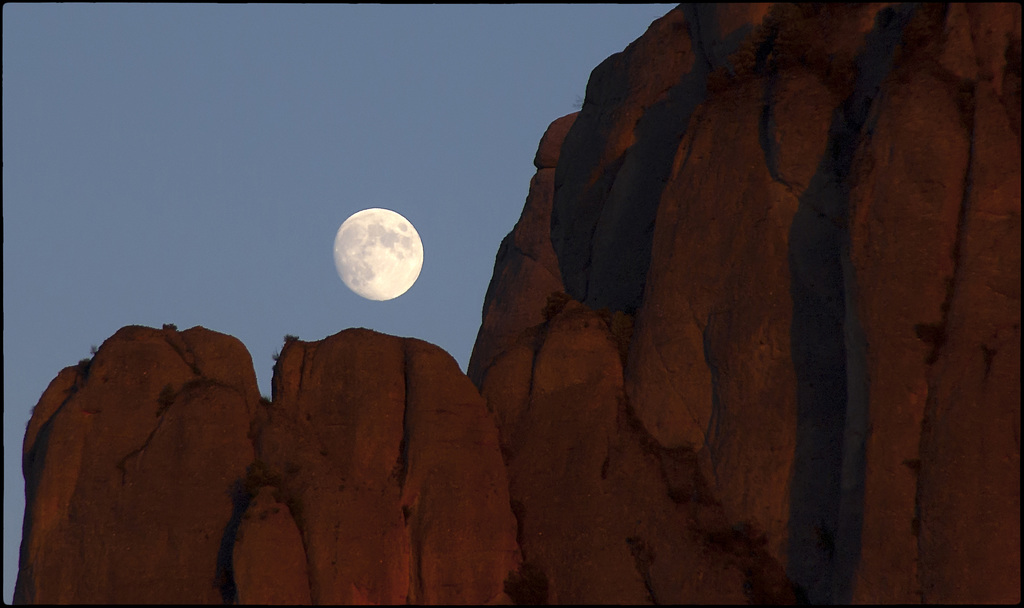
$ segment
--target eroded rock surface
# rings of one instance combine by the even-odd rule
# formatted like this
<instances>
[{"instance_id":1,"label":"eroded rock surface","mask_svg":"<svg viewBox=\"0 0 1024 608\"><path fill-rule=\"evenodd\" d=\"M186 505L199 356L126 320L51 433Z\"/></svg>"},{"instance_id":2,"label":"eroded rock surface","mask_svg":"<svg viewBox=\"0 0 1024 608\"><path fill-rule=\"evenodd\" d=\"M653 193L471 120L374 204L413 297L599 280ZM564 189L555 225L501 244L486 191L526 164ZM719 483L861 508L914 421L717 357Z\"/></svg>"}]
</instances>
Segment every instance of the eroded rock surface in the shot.
<instances>
[{"instance_id":1,"label":"eroded rock surface","mask_svg":"<svg viewBox=\"0 0 1024 608\"><path fill-rule=\"evenodd\" d=\"M692 450L728 521L764 531L768 553L781 562L802 594L814 602L1019 601L1020 11L1016 5L826 6L761 5L681 7L655 22L643 37L593 71L583 109L566 137L556 172L551 238L567 293L589 306L636 314L623 381L630 412L659 449ZM496 417L504 433L526 408L543 343L529 348L525 338L474 378L506 387Z\"/></svg>"},{"instance_id":2,"label":"eroded rock surface","mask_svg":"<svg viewBox=\"0 0 1024 608\"><path fill-rule=\"evenodd\" d=\"M238 604L292 605L311 604L307 563L302 537L288 506L278 500L279 490L271 485L250 488L256 492L244 513L236 534L232 554L233 575L237 591Z\"/></svg>"},{"instance_id":3,"label":"eroded rock surface","mask_svg":"<svg viewBox=\"0 0 1024 608\"><path fill-rule=\"evenodd\" d=\"M503 582L519 566L520 556L496 427L480 394L451 357L430 343L350 329L319 342L287 341L274 372L275 401L259 400L249 355L236 339L199 328L181 332L128 326L106 341L92 361L62 371L43 395L26 435L25 455L28 507L16 600L20 602L189 603L507 603Z\"/></svg>"},{"instance_id":4,"label":"eroded rock surface","mask_svg":"<svg viewBox=\"0 0 1024 608\"><path fill-rule=\"evenodd\" d=\"M765 552L763 535L748 527L730 525L699 471L693 451L664 449L654 443L630 414L623 388L622 351L629 338L629 325L619 316L595 312L575 301L562 301L564 308L549 307L550 320L523 335L517 344L498 357L488 374L482 390L499 423L524 563L506 588L517 603L617 604L716 602L792 603L794 596L781 565Z\"/></svg>"},{"instance_id":5,"label":"eroded rock surface","mask_svg":"<svg viewBox=\"0 0 1024 608\"><path fill-rule=\"evenodd\" d=\"M303 536L309 568L310 597L314 603L488 603L502 598L504 578L518 565L519 557L504 468L499 451L496 428L479 393L446 352L422 341L390 336L353 328L318 342L290 341L282 351L275 370L273 404L261 411L255 424L257 458L271 473Z\"/></svg>"},{"instance_id":6,"label":"eroded rock surface","mask_svg":"<svg viewBox=\"0 0 1024 608\"><path fill-rule=\"evenodd\" d=\"M220 603L234 592L226 584L231 555L224 555L222 539L235 510L230 489L252 460L253 450L247 435L258 389L248 353L237 339L198 327L180 333L171 328L126 327L104 342L90 364L64 370L46 391L34 412L25 441L26 510L20 572L14 600L29 603L132 603L189 602Z\"/></svg>"}]
</instances>

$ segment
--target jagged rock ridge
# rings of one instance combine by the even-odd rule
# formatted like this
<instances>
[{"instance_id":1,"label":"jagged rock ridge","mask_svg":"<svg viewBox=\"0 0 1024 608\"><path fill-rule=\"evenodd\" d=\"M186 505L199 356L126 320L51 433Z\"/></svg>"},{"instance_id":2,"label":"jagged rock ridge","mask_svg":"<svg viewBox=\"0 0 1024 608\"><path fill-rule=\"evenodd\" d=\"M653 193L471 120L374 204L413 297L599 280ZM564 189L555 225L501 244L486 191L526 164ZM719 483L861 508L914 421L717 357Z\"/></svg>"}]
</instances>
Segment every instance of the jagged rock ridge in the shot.
<instances>
[{"instance_id":1,"label":"jagged rock ridge","mask_svg":"<svg viewBox=\"0 0 1024 608\"><path fill-rule=\"evenodd\" d=\"M273 402L259 399L250 357L238 340L199 327L182 332L128 326L106 341L90 364L65 369L53 382L37 406L24 443L28 506L16 601L43 603L223 603L488 603L502 598L504 581L520 560L496 428L477 390L448 354L428 343L352 328L318 342L287 341L275 367Z\"/></svg>"}]
</instances>

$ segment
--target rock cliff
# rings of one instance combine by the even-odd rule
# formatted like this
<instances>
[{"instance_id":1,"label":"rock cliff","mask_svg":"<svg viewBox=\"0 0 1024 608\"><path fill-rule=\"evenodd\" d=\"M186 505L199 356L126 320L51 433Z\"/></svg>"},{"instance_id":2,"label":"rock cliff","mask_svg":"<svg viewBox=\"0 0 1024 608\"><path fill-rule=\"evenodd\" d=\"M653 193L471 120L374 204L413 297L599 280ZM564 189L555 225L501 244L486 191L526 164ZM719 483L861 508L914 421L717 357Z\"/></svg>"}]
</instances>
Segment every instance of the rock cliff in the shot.
<instances>
[{"instance_id":1,"label":"rock cliff","mask_svg":"<svg viewBox=\"0 0 1024 608\"><path fill-rule=\"evenodd\" d=\"M445 352L426 343L353 328L317 342L288 340L275 367L272 401L259 399L250 356L236 339L203 329L126 327L105 342L91 362L62 370L43 394L26 432L24 455L27 505L16 602L458 603L1020 602L1020 7L1016 5L755 5L680 6L653 23L644 36L594 69L581 112L555 120L541 140L523 215L499 249L467 375Z\"/></svg>"},{"instance_id":2,"label":"rock cliff","mask_svg":"<svg viewBox=\"0 0 1024 608\"><path fill-rule=\"evenodd\" d=\"M182 332L127 326L106 341L89 364L64 369L46 390L34 410L25 437L23 468L26 480L26 511L15 602L82 603L222 602L220 581L228 581L230 546L224 542L236 510L230 490L234 481L245 477L246 468L254 459L253 447L247 436L259 396L250 356L238 339L199 328Z\"/></svg>"},{"instance_id":3,"label":"rock cliff","mask_svg":"<svg viewBox=\"0 0 1024 608\"><path fill-rule=\"evenodd\" d=\"M447 353L425 342L353 328L317 342L287 341L275 367L273 402L259 398L249 355L236 339L197 327L180 333L169 326L162 330L128 326L103 343L91 363L65 369L50 385L36 408L24 442L28 505L16 601L44 603L322 603L489 603L504 599L504 581L521 560L496 427L479 392Z\"/></svg>"}]
</instances>

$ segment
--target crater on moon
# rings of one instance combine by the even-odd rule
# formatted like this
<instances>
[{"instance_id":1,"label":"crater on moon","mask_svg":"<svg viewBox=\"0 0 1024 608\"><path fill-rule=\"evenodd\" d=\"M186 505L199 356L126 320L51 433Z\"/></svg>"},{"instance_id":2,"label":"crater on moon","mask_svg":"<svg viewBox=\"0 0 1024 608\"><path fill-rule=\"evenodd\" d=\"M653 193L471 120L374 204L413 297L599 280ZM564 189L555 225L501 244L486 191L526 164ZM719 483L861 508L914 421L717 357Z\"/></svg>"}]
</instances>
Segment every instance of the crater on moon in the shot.
<instances>
[{"instance_id":1,"label":"crater on moon","mask_svg":"<svg viewBox=\"0 0 1024 608\"><path fill-rule=\"evenodd\" d=\"M418 233L409 221L401 215L388 209L373 208L360 211L352 215L339 227L334 244L334 258L336 269L343 282L355 293L365 298L380 301L393 299L405 293L416 281L422 268L423 256L423 246Z\"/></svg>"}]
</instances>

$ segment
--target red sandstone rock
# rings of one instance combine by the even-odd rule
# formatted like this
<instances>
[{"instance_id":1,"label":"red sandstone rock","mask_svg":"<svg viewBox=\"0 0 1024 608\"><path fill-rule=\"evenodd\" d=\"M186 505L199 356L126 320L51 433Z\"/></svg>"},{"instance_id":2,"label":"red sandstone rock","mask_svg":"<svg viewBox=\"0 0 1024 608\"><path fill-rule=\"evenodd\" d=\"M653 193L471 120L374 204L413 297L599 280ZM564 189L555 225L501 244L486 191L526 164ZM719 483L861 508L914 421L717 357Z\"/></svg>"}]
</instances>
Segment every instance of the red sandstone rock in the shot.
<instances>
[{"instance_id":1,"label":"red sandstone rock","mask_svg":"<svg viewBox=\"0 0 1024 608\"><path fill-rule=\"evenodd\" d=\"M1019 363L1019 8L1012 5L893 7L862 5L851 7L762 7L685 9L656 22L642 39L594 71L583 110L565 140L557 173L551 235L567 291L591 305L638 312L624 384L632 407L647 433L663 447L695 449L730 522L750 522L767 533L769 549L813 601L1018 601L1019 586L1019 372L992 376ZM483 384L504 434L531 407L525 388L491 388L527 382L544 338L534 331L496 360ZM650 58L652 43L690 60ZM975 467L985 471L970 488L956 489ZM948 417L978 433L952 433ZM653 230L644 232L645 213L657 210ZM650 97L654 80L667 89L658 100ZM678 146L657 138L677 132ZM991 409L972 407L984 395ZM641 65L645 78L628 77Z\"/></svg>"},{"instance_id":2,"label":"red sandstone rock","mask_svg":"<svg viewBox=\"0 0 1024 608\"><path fill-rule=\"evenodd\" d=\"M650 26L645 35L595 68L588 82L586 100L573 126L566 135L555 176L555 199L551 214L551 240L568 293L595 308L635 309L642 291L643 279L649 263L649 251L643 245L645 233L649 237L657 202L650 193L662 187L658 175L672 163L661 153L669 146L674 146L697 96L679 97L681 76L692 73L692 82L702 81L703 69L694 53L682 9L675 8ZM650 135L649 143L637 146L639 131ZM661 119L656 127L646 117L649 113Z\"/></svg>"},{"instance_id":3,"label":"red sandstone rock","mask_svg":"<svg viewBox=\"0 0 1024 608\"><path fill-rule=\"evenodd\" d=\"M452 358L437 347L419 340L407 339L405 345L407 382L406 433L406 467L403 491L403 507L412 544L410 601L414 603L487 603L503 599L503 581L519 561L519 549L515 541L516 525L510 509L507 478L499 449L498 432L482 398Z\"/></svg>"},{"instance_id":4,"label":"red sandstone rock","mask_svg":"<svg viewBox=\"0 0 1024 608\"><path fill-rule=\"evenodd\" d=\"M858 313L866 344L868 417L873 431L867 436L862 556L853 598L868 602L992 602L1019 601L1019 446L1013 434L1019 420L1019 371L991 374L1007 364L1018 371L1019 334L1019 142L995 90L1004 80L1004 61L992 65L991 40L1001 40L1000 60L1021 20L982 17L991 7L975 11L954 4L944 16L941 10L920 11L907 27L919 37L902 49L892 76L886 81L873 138L858 151L859 172L851 198L851 256L856 274Z\"/></svg>"},{"instance_id":5,"label":"red sandstone rock","mask_svg":"<svg viewBox=\"0 0 1024 608\"><path fill-rule=\"evenodd\" d=\"M311 598L314 603L482 603L500 600L503 581L518 562L514 520L509 506L507 483L498 447L497 432L478 392L447 353L426 343L353 328L319 342L291 341L282 351L275 371L273 404L257 420L257 456L275 474L283 501L290 507L305 543Z\"/></svg>"},{"instance_id":6,"label":"red sandstone rock","mask_svg":"<svg viewBox=\"0 0 1024 608\"><path fill-rule=\"evenodd\" d=\"M217 354L238 358L241 345L236 339L200 328L182 332L128 326L106 341L88 366L62 372L36 407L25 446L27 500L25 530L15 601L37 603L99 603L222 602L218 581L226 566L220 555L222 537L234 510L229 490L233 481L241 477L253 454L247 435L249 426L247 394L255 394L255 374L232 374L217 362ZM189 342L203 346L195 352L187 346Z\"/></svg>"},{"instance_id":7,"label":"red sandstone rock","mask_svg":"<svg viewBox=\"0 0 1024 608\"><path fill-rule=\"evenodd\" d=\"M575 113L557 119L549 126L541 140L535 160L538 170L531 181L529 193L520 218L513 230L503 241L496 257L494 272L485 296L482 322L468 367L468 374L477 386L481 385L484 374L496 355L515 340L520 332L543 321L542 312L549 294L564 290L549 234L555 167L563 139L576 118Z\"/></svg>"},{"instance_id":8,"label":"red sandstone rock","mask_svg":"<svg viewBox=\"0 0 1024 608\"><path fill-rule=\"evenodd\" d=\"M250 358L237 340L196 327L183 333L129 326L107 341L90 364L64 370L42 396L26 435L25 464L28 492L25 541L16 598L21 602L215 602L236 600L248 603L489 603L507 601L503 583L520 561L497 430L481 396L452 358L432 344L353 329L319 342L288 341L279 359L274 380L276 401L260 403Z\"/></svg>"},{"instance_id":9,"label":"red sandstone rock","mask_svg":"<svg viewBox=\"0 0 1024 608\"><path fill-rule=\"evenodd\" d=\"M970 10L979 67L965 133L970 137L957 235L944 310L927 377L927 393L922 428L918 492L921 596L924 601L937 603L1020 602L1020 200L1019 72L1012 106L1000 98L1000 85L1010 79L1000 68L1011 69L1004 57L1014 57L1006 48L1016 34L1016 70L1020 70L1020 6Z\"/></svg>"},{"instance_id":10,"label":"red sandstone rock","mask_svg":"<svg viewBox=\"0 0 1024 608\"><path fill-rule=\"evenodd\" d=\"M301 535L287 505L280 502L274 497L275 489L271 486L262 486L249 505L238 528L232 554L233 575L237 590L237 602L241 604L290 605L311 603L307 563Z\"/></svg>"},{"instance_id":11,"label":"red sandstone rock","mask_svg":"<svg viewBox=\"0 0 1024 608\"><path fill-rule=\"evenodd\" d=\"M779 602L793 599L781 567L753 540L729 528L720 508L707 493L693 454L658 449L631 419L623 396L620 344L629 335L613 333L611 318L571 301L548 322L524 334L518 343L497 358L482 387L498 421L508 466L511 497L518 521L524 565L506 588L514 600L526 603L674 603L768 601Z\"/></svg>"},{"instance_id":12,"label":"red sandstone rock","mask_svg":"<svg viewBox=\"0 0 1024 608\"><path fill-rule=\"evenodd\" d=\"M534 161L534 166L538 169L556 169L561 149L566 135L578 116L578 111L554 120L542 136Z\"/></svg>"},{"instance_id":13,"label":"red sandstone rock","mask_svg":"<svg viewBox=\"0 0 1024 608\"><path fill-rule=\"evenodd\" d=\"M771 552L785 564L789 521L790 479L797 441L796 382L790 356L793 306L790 290L790 231L800 199L807 189L826 145L830 114L839 100L812 71L794 68L770 83L766 76L741 71L729 87L711 92L709 100L694 112L675 156L675 163L660 200L643 305L638 314L626 379L627 394L639 420L663 447L700 450L708 475L733 522L747 521L766 531Z\"/></svg>"}]
</instances>

